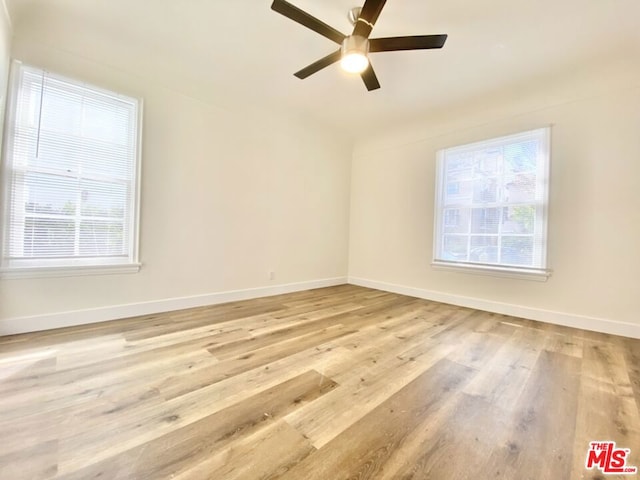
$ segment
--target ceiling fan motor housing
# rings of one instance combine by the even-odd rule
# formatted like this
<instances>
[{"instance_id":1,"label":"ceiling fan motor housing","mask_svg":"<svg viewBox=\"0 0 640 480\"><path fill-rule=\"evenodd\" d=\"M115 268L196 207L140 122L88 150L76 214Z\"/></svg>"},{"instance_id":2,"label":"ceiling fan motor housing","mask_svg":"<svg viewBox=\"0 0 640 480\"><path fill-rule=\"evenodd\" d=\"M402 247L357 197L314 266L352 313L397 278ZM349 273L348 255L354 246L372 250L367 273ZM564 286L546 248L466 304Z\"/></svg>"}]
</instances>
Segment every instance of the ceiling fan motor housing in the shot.
<instances>
[{"instance_id":1,"label":"ceiling fan motor housing","mask_svg":"<svg viewBox=\"0 0 640 480\"><path fill-rule=\"evenodd\" d=\"M367 38L357 35L352 35L345 38L342 44L342 55L345 56L349 54L354 54L354 53L366 56L369 52L369 41Z\"/></svg>"}]
</instances>

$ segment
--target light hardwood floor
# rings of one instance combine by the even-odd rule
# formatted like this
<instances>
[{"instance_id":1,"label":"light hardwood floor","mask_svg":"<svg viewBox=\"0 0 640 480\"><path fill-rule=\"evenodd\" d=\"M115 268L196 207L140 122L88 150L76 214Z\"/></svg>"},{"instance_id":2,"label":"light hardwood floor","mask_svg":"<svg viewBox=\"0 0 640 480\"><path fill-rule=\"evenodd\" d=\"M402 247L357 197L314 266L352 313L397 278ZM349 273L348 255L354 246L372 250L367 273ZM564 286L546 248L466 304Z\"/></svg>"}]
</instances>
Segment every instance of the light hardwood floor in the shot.
<instances>
[{"instance_id":1,"label":"light hardwood floor","mask_svg":"<svg viewBox=\"0 0 640 480\"><path fill-rule=\"evenodd\" d=\"M48 332L0 338L0 480L41 479L89 480L168 479L323 479L463 479L564 480L605 478L597 470L585 471L584 462L590 440L615 440L619 446L632 449L628 464L640 466L640 341L528 321L348 285Z\"/></svg>"}]
</instances>

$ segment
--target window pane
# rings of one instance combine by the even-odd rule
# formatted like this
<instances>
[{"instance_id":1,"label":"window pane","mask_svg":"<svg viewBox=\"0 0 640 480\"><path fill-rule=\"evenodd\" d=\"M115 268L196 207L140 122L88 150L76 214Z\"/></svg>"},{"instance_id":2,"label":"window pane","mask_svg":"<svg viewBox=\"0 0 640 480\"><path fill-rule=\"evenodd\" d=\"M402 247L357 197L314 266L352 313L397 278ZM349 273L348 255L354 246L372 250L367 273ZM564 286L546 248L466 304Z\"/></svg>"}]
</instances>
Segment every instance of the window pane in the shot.
<instances>
[{"instance_id":1,"label":"window pane","mask_svg":"<svg viewBox=\"0 0 640 480\"><path fill-rule=\"evenodd\" d=\"M107 143L120 144L125 146L128 142L129 130L131 126L129 123L130 117L129 109L121 105L113 105L95 98L88 98L84 100L83 109L84 120L82 129L83 137Z\"/></svg>"},{"instance_id":2,"label":"window pane","mask_svg":"<svg viewBox=\"0 0 640 480\"><path fill-rule=\"evenodd\" d=\"M484 263L498 263L498 236L471 236L471 247L469 260L473 262Z\"/></svg>"},{"instance_id":3,"label":"window pane","mask_svg":"<svg viewBox=\"0 0 640 480\"><path fill-rule=\"evenodd\" d=\"M124 242L123 227L122 223L93 220L94 221L82 221L80 225L80 254L84 256L99 256L122 255L126 255L126 248Z\"/></svg>"},{"instance_id":4,"label":"window pane","mask_svg":"<svg viewBox=\"0 0 640 480\"><path fill-rule=\"evenodd\" d=\"M38 140L31 145L31 155L29 159L29 166L35 168L39 168L51 170L60 173L78 173L82 162L82 154L80 150L67 142L65 137L61 133L46 131L41 131Z\"/></svg>"},{"instance_id":5,"label":"window pane","mask_svg":"<svg viewBox=\"0 0 640 480\"><path fill-rule=\"evenodd\" d=\"M472 208L471 227L471 233L498 233L500 217L500 208Z\"/></svg>"},{"instance_id":6,"label":"window pane","mask_svg":"<svg viewBox=\"0 0 640 480\"><path fill-rule=\"evenodd\" d=\"M501 261L502 263L515 265L530 266L533 264L533 237L529 236L524 236L513 237L505 236L502 238Z\"/></svg>"},{"instance_id":7,"label":"window pane","mask_svg":"<svg viewBox=\"0 0 640 480\"><path fill-rule=\"evenodd\" d=\"M473 203L491 203L496 202L497 198L497 178L484 178L486 179L475 180L473 184Z\"/></svg>"},{"instance_id":8,"label":"window pane","mask_svg":"<svg viewBox=\"0 0 640 480\"><path fill-rule=\"evenodd\" d=\"M41 132L61 133L67 135L73 135L78 136L81 134L82 122L82 94L71 89L60 90L60 82L45 77L45 87L42 93L41 123L40 124Z\"/></svg>"},{"instance_id":9,"label":"window pane","mask_svg":"<svg viewBox=\"0 0 640 480\"><path fill-rule=\"evenodd\" d=\"M25 207L25 211L29 213L51 214L62 215L75 215L78 192L77 184L77 180L53 175L34 173L28 173L24 175L24 191L26 199Z\"/></svg>"},{"instance_id":10,"label":"window pane","mask_svg":"<svg viewBox=\"0 0 640 480\"><path fill-rule=\"evenodd\" d=\"M37 148L37 158L35 140L33 145L24 148L29 165L36 168L44 168L63 173L70 173L85 176L105 176L123 179L130 177L133 163L135 159L135 152L129 147L70 136L65 133L53 132L41 132Z\"/></svg>"},{"instance_id":11,"label":"window pane","mask_svg":"<svg viewBox=\"0 0 640 480\"><path fill-rule=\"evenodd\" d=\"M508 233L529 234L534 233L535 223L535 206L531 205L525 205L521 206L504 207L504 215L502 227L502 233Z\"/></svg>"},{"instance_id":12,"label":"window pane","mask_svg":"<svg viewBox=\"0 0 640 480\"><path fill-rule=\"evenodd\" d=\"M124 218L127 200L127 187L126 185L109 182L103 182L83 180L80 185L82 203L81 214L84 216L94 216L105 217Z\"/></svg>"},{"instance_id":13,"label":"window pane","mask_svg":"<svg viewBox=\"0 0 640 480\"><path fill-rule=\"evenodd\" d=\"M443 259L453 261L467 261L468 238L467 236L451 235L445 235L443 245Z\"/></svg>"},{"instance_id":14,"label":"window pane","mask_svg":"<svg viewBox=\"0 0 640 480\"><path fill-rule=\"evenodd\" d=\"M74 222L69 220L33 217L29 217L25 219L24 234L24 257L60 257L69 256L74 254L74 247L75 231Z\"/></svg>"},{"instance_id":15,"label":"window pane","mask_svg":"<svg viewBox=\"0 0 640 480\"><path fill-rule=\"evenodd\" d=\"M473 181L452 181L445 184L445 192L446 198L445 203L448 205L454 205L467 204L471 203L473 191Z\"/></svg>"},{"instance_id":16,"label":"window pane","mask_svg":"<svg viewBox=\"0 0 640 480\"><path fill-rule=\"evenodd\" d=\"M525 203L534 202L536 197L536 177L535 173L524 173L526 174L511 175L505 178L504 201L510 203Z\"/></svg>"},{"instance_id":17,"label":"window pane","mask_svg":"<svg viewBox=\"0 0 640 480\"><path fill-rule=\"evenodd\" d=\"M505 173L531 172L536 172L537 161L538 141L531 140L529 141L519 142L506 145L504 149Z\"/></svg>"},{"instance_id":18,"label":"window pane","mask_svg":"<svg viewBox=\"0 0 640 480\"><path fill-rule=\"evenodd\" d=\"M445 233L469 233L470 209L466 208L457 208L455 209L446 209L444 215L444 229Z\"/></svg>"},{"instance_id":19,"label":"window pane","mask_svg":"<svg viewBox=\"0 0 640 480\"><path fill-rule=\"evenodd\" d=\"M470 180L473 176L473 154L465 153L460 154L455 154L447 157L446 176L448 180Z\"/></svg>"},{"instance_id":20,"label":"window pane","mask_svg":"<svg viewBox=\"0 0 640 480\"><path fill-rule=\"evenodd\" d=\"M492 148L493 149L482 150L477 152L474 159L474 177L478 178L495 177L499 171L499 162L502 156L502 149L498 149Z\"/></svg>"}]
</instances>

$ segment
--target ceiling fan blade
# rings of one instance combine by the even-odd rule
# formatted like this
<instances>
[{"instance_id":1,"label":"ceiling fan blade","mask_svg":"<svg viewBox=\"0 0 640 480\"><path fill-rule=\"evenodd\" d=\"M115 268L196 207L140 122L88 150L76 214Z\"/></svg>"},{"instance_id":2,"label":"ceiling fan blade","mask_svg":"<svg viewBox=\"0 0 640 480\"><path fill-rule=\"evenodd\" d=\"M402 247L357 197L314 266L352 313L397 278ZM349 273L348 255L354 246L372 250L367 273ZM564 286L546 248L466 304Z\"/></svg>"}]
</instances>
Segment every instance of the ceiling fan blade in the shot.
<instances>
[{"instance_id":1,"label":"ceiling fan blade","mask_svg":"<svg viewBox=\"0 0 640 480\"><path fill-rule=\"evenodd\" d=\"M375 73L371 64L369 62L369 65L365 71L361 75L364 82L368 91L376 90L380 88L380 84Z\"/></svg>"},{"instance_id":2,"label":"ceiling fan blade","mask_svg":"<svg viewBox=\"0 0 640 480\"><path fill-rule=\"evenodd\" d=\"M297 78L303 79L336 62L341 59L341 52L342 51L338 50L332 53L313 63L302 69L294 74Z\"/></svg>"},{"instance_id":3,"label":"ceiling fan blade","mask_svg":"<svg viewBox=\"0 0 640 480\"><path fill-rule=\"evenodd\" d=\"M304 26L335 42L336 43L341 44L345 37L345 35L295 6L283 0L274 0L271 6L271 9Z\"/></svg>"},{"instance_id":4,"label":"ceiling fan blade","mask_svg":"<svg viewBox=\"0 0 640 480\"><path fill-rule=\"evenodd\" d=\"M432 35L414 36L394 37L370 39L369 48L369 52L376 52L427 49L436 49L444 47L447 37L446 33L441 35Z\"/></svg>"},{"instance_id":5,"label":"ceiling fan blade","mask_svg":"<svg viewBox=\"0 0 640 480\"><path fill-rule=\"evenodd\" d=\"M366 0L362 9L359 17L354 26L353 35L359 35L368 38L386 2L386 0Z\"/></svg>"}]
</instances>

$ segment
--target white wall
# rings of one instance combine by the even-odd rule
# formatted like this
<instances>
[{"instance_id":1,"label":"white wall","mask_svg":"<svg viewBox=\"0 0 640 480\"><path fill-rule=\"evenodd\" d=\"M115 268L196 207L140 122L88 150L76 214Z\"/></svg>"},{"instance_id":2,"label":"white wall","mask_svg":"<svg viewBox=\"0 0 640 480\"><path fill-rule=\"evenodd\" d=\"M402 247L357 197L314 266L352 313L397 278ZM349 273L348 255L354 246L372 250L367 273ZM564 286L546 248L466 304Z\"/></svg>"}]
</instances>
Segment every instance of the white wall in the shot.
<instances>
[{"instance_id":1,"label":"white wall","mask_svg":"<svg viewBox=\"0 0 640 480\"><path fill-rule=\"evenodd\" d=\"M12 38L12 29L10 17L9 17L4 0L0 0L0 142L2 138L4 115L6 104L6 96L10 61L10 57Z\"/></svg>"},{"instance_id":2,"label":"white wall","mask_svg":"<svg viewBox=\"0 0 640 480\"><path fill-rule=\"evenodd\" d=\"M608 69L578 72L574 78L510 92L447 112L425 113L426 120L413 122L385 135L377 134L358 142L353 156L349 279L358 283L505 313L515 313L526 317L640 336L640 274L640 77L634 61L612 62ZM433 222L436 151L442 148L544 126L553 124L549 228L549 259L553 274L546 283L432 269Z\"/></svg>"},{"instance_id":3,"label":"white wall","mask_svg":"<svg viewBox=\"0 0 640 480\"><path fill-rule=\"evenodd\" d=\"M17 29L13 47L13 58L144 99L140 257L144 267L137 274L31 279L0 279L0 333L21 331L20 323L35 329L41 324L21 317L240 290L333 279L338 282L346 280L347 268L351 143L323 127L298 119L243 108L233 109L216 106L204 90L200 101L193 85L188 85L189 96L170 86L139 57L136 64L115 65L112 60L119 58L106 42L97 45L92 37L74 38L73 30L60 37L24 27ZM269 271L275 272L275 279L269 280ZM71 52L72 44L80 50Z\"/></svg>"}]
</instances>

